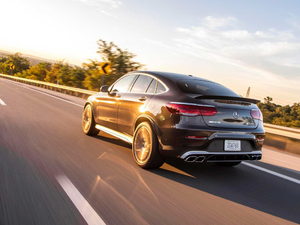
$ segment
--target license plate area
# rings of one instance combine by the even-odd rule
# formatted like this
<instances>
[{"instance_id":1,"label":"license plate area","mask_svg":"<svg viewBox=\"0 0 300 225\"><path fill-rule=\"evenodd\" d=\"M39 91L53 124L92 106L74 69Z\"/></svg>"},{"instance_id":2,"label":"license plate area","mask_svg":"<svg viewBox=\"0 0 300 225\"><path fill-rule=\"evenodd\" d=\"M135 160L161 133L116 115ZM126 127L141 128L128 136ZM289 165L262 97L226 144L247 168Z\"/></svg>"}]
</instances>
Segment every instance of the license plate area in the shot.
<instances>
[{"instance_id":1,"label":"license plate area","mask_svg":"<svg viewBox=\"0 0 300 225\"><path fill-rule=\"evenodd\" d=\"M241 141L239 140L225 140L224 143L224 151L241 151Z\"/></svg>"}]
</instances>

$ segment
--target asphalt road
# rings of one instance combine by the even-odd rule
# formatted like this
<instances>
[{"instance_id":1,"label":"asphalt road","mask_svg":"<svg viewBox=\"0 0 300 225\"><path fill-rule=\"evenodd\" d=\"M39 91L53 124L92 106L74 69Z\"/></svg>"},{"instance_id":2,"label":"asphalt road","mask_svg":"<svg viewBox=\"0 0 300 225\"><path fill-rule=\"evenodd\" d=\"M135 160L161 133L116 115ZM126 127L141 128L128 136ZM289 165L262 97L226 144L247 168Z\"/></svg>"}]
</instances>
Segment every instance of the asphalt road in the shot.
<instances>
[{"instance_id":1,"label":"asphalt road","mask_svg":"<svg viewBox=\"0 0 300 225\"><path fill-rule=\"evenodd\" d=\"M159 224L300 224L300 157L267 149L264 149L263 161L254 163L242 164L233 168L221 168L211 164L189 164L176 159L169 160L159 169L146 171L136 166L131 155L131 146L101 132L97 137L86 136L81 129L81 116L84 100L74 97L6 80L0 78L0 224Z\"/></svg>"}]
</instances>

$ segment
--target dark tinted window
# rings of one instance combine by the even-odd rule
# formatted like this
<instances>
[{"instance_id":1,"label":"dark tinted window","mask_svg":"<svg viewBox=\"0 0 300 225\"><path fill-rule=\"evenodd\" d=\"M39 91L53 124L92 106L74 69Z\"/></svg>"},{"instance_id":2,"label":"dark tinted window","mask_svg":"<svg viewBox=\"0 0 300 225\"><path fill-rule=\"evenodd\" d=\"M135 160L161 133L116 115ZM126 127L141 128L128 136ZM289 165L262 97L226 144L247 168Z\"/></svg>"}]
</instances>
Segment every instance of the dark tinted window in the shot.
<instances>
[{"instance_id":1,"label":"dark tinted window","mask_svg":"<svg viewBox=\"0 0 300 225\"><path fill-rule=\"evenodd\" d=\"M148 76L140 75L133 86L131 90L131 92L140 93L145 93L149 85L153 79L154 78L152 78Z\"/></svg>"},{"instance_id":2,"label":"dark tinted window","mask_svg":"<svg viewBox=\"0 0 300 225\"><path fill-rule=\"evenodd\" d=\"M120 92L127 92L127 91L133 80L135 76L133 75L129 76L127 76L123 78L116 83L115 84L112 89L113 90L118 90Z\"/></svg>"},{"instance_id":3,"label":"dark tinted window","mask_svg":"<svg viewBox=\"0 0 300 225\"><path fill-rule=\"evenodd\" d=\"M159 82L158 81L157 86L156 93L162 93L166 91L166 88Z\"/></svg>"},{"instance_id":4,"label":"dark tinted window","mask_svg":"<svg viewBox=\"0 0 300 225\"><path fill-rule=\"evenodd\" d=\"M211 82L196 80L179 80L181 81L177 81L177 85L182 92L185 93L204 95L227 96L240 97L236 93L225 87L219 84Z\"/></svg>"},{"instance_id":5,"label":"dark tinted window","mask_svg":"<svg viewBox=\"0 0 300 225\"><path fill-rule=\"evenodd\" d=\"M155 93L156 81L154 78L151 82L150 86L148 88L146 93Z\"/></svg>"}]
</instances>

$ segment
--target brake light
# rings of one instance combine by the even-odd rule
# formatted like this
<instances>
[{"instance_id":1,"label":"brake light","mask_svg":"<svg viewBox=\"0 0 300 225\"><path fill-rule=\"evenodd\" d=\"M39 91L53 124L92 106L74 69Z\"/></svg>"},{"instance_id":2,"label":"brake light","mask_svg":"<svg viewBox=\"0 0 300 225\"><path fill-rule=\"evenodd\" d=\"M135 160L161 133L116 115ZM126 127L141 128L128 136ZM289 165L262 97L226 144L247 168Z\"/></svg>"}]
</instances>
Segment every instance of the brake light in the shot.
<instances>
[{"instance_id":1,"label":"brake light","mask_svg":"<svg viewBox=\"0 0 300 225\"><path fill-rule=\"evenodd\" d=\"M200 109L202 116L213 116L218 113L217 112L217 111L215 107L210 107L202 106L197 107Z\"/></svg>"},{"instance_id":2,"label":"brake light","mask_svg":"<svg viewBox=\"0 0 300 225\"><path fill-rule=\"evenodd\" d=\"M251 111L251 115L254 119L263 120L263 116L260 110L258 109L252 109Z\"/></svg>"},{"instance_id":3,"label":"brake light","mask_svg":"<svg viewBox=\"0 0 300 225\"><path fill-rule=\"evenodd\" d=\"M166 107L170 113L179 115L190 116L196 116L200 115L205 116L212 116L216 114L217 114L217 112L216 108L212 106L213 107L204 106L190 105L180 104L170 103L166 105Z\"/></svg>"}]
</instances>

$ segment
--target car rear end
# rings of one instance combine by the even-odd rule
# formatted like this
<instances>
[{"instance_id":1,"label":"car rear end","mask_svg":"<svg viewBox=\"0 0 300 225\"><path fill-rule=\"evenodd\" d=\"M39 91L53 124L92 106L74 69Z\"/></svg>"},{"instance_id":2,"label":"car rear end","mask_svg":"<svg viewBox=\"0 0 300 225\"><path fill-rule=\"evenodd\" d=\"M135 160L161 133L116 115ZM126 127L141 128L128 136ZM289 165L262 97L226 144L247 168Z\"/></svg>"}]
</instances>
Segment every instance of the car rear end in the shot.
<instances>
[{"instance_id":1,"label":"car rear end","mask_svg":"<svg viewBox=\"0 0 300 225\"><path fill-rule=\"evenodd\" d=\"M265 133L263 128L262 115L256 104L260 101L240 97L235 93L223 86L212 82L195 79L177 80L177 85L184 97L178 98L181 101L171 101L166 104L167 111L165 116L167 119L161 127L163 131L160 139L164 150L164 154L174 154L188 162L239 162L245 160L260 160L262 156L261 151L264 139Z\"/></svg>"}]
</instances>

